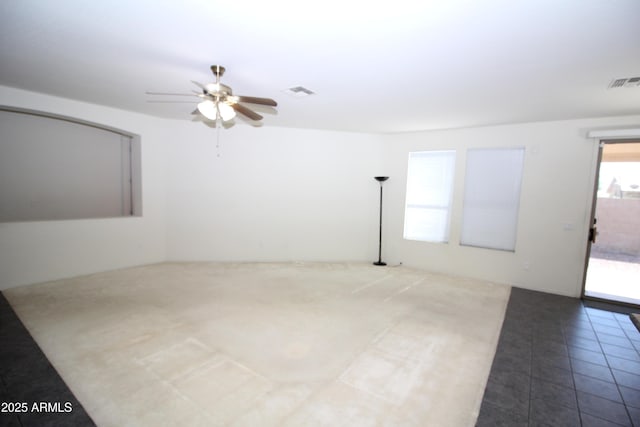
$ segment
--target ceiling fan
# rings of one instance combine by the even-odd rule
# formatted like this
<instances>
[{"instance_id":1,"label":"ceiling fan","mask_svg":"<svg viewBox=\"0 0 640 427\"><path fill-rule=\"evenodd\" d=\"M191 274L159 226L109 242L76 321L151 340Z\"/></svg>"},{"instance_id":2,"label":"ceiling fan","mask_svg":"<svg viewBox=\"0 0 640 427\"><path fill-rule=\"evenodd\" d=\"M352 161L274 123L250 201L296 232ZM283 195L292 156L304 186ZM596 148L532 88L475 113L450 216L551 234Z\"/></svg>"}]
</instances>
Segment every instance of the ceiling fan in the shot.
<instances>
[{"instance_id":1,"label":"ceiling fan","mask_svg":"<svg viewBox=\"0 0 640 427\"><path fill-rule=\"evenodd\" d=\"M225 67L218 65L213 65L210 67L215 77L215 83L203 84L195 81L191 81L203 91L201 92L196 91L192 94L167 93L153 92L146 92L150 95L161 95L196 96L202 99L198 104L194 114L199 113L207 119L214 121L221 119L224 122L231 120L239 113L248 118L255 121L262 120L264 117L240 103L245 103L275 107L277 106L277 102L272 99L258 97L234 95L230 87L221 83L220 80L225 71ZM164 102L162 101L151 101L154 102Z\"/></svg>"}]
</instances>

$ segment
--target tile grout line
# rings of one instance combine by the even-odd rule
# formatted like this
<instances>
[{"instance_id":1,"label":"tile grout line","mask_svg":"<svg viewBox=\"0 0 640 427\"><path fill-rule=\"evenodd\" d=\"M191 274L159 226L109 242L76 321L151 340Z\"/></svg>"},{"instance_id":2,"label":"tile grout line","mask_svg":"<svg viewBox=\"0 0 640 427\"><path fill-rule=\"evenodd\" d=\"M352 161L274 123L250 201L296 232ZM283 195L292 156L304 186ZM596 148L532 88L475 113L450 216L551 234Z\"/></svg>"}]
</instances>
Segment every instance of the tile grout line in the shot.
<instances>
[{"instance_id":1,"label":"tile grout line","mask_svg":"<svg viewBox=\"0 0 640 427\"><path fill-rule=\"evenodd\" d=\"M590 324L593 330L597 340L598 346L599 346L607 364L607 367L614 381L617 390L621 400L621 402L616 402L609 399L604 398L600 396L595 396L616 403L622 403L628 418L628 420L632 422L632 418L625 400L620 390L620 386L613 373L612 368L609 362L609 358L607 353L605 352L597 332L593 326L593 322L591 318L591 315L587 309L586 311L587 315ZM585 392L583 393L593 395L593 394ZM623 328L621 326L620 329L624 332ZM603 419L597 416L595 416L596 418ZM610 420L606 420L604 421L613 422ZM579 412L582 413L582 411Z\"/></svg>"},{"instance_id":2,"label":"tile grout line","mask_svg":"<svg viewBox=\"0 0 640 427\"><path fill-rule=\"evenodd\" d=\"M610 369L611 373L614 378L617 390L621 397L626 412L629 419L633 425L633 420L632 415L629 409L629 405L627 405L627 401L620 388L621 386L613 373L613 368L609 364L609 359L605 353L605 358ZM627 334L627 332L624 328L620 323L619 319L615 316L614 316L621 329L627 338L630 339ZM635 353L638 353L637 349ZM633 342L632 345L633 347Z\"/></svg>"},{"instance_id":3,"label":"tile grout line","mask_svg":"<svg viewBox=\"0 0 640 427\"><path fill-rule=\"evenodd\" d=\"M579 420L582 427L583 423L583 413L580 408L580 403L578 397L578 391L577 386L575 380L573 364L573 359L569 350L569 344L567 336L565 324L561 321L561 330L562 332L569 363L569 370L571 377L571 383L573 386L574 397ZM585 311L583 307L581 303L581 311Z\"/></svg>"},{"instance_id":4,"label":"tile grout line","mask_svg":"<svg viewBox=\"0 0 640 427\"><path fill-rule=\"evenodd\" d=\"M528 410L528 415L527 419L529 425L533 422L532 418L533 412L532 398L533 390L533 372L534 354L533 356L534 350L534 339L535 333L534 335L533 330L529 338L530 345L529 364L529 389Z\"/></svg>"}]
</instances>

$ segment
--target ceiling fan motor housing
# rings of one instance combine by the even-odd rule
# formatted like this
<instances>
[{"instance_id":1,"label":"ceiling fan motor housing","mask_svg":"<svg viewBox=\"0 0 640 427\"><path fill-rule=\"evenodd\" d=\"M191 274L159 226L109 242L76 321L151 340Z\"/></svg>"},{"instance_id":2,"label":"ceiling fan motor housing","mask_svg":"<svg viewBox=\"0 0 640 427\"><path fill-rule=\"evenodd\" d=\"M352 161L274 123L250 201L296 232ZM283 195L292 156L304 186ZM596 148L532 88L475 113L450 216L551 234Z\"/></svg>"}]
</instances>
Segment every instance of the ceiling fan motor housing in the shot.
<instances>
[{"instance_id":1,"label":"ceiling fan motor housing","mask_svg":"<svg viewBox=\"0 0 640 427\"><path fill-rule=\"evenodd\" d=\"M229 86L219 83L210 83L205 85L203 91L205 95L210 95L216 97L222 97L232 95L232 90Z\"/></svg>"}]
</instances>

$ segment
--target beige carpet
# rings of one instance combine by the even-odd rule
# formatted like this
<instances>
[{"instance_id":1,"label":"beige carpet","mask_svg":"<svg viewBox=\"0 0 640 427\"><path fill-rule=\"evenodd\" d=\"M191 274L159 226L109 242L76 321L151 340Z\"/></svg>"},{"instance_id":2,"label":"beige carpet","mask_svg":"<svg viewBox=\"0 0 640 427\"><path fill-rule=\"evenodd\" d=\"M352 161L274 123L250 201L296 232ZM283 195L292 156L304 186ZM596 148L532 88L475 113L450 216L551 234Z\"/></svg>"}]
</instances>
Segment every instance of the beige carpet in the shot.
<instances>
[{"instance_id":1,"label":"beige carpet","mask_svg":"<svg viewBox=\"0 0 640 427\"><path fill-rule=\"evenodd\" d=\"M267 264L165 263L10 289L4 295L98 426L474 426L499 335L510 287L432 274L403 267L378 267L360 264L274 263Z\"/></svg>"}]
</instances>

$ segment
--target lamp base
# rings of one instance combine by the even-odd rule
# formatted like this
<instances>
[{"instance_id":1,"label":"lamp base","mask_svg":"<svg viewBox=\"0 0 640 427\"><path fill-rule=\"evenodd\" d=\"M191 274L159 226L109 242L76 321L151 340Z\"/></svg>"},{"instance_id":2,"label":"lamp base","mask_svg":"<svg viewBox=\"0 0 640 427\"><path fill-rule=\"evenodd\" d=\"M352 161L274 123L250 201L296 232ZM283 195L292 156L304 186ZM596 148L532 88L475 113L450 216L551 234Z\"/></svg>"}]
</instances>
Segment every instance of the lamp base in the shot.
<instances>
[{"instance_id":1,"label":"lamp base","mask_svg":"<svg viewBox=\"0 0 640 427\"><path fill-rule=\"evenodd\" d=\"M380 266L384 266L388 265L384 262L380 261L375 261L377 262L373 262L373 265Z\"/></svg>"}]
</instances>

